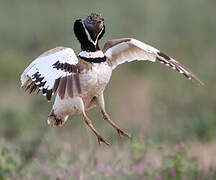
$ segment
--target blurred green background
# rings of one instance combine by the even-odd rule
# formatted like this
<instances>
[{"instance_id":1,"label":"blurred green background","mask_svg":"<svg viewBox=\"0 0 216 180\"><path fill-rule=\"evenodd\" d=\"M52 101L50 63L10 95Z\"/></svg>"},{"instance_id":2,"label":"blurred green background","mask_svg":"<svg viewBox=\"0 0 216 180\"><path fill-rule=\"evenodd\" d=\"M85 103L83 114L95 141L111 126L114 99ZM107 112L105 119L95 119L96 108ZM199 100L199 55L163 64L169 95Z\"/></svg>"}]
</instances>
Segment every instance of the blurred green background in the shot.
<instances>
[{"instance_id":1,"label":"blurred green background","mask_svg":"<svg viewBox=\"0 0 216 180\"><path fill-rule=\"evenodd\" d=\"M80 46L72 30L73 23L76 19L85 17L92 12L101 12L105 19L106 29L105 35L100 42L101 48L108 39L132 37L151 45L157 48L178 60L194 72L207 86L201 87L195 82L188 80L181 75L164 65L147 62L133 62L119 66L114 72L111 80L105 91L105 97L107 109L112 119L135 138L141 134L154 142L175 144L180 141L184 141L191 145L196 144L203 144L207 147L215 147L216 127L216 117L215 72L216 62L215 58L216 42L216 1L212 0L205 1L201 0L157 0L153 1L147 0L124 0L116 1L112 0L70 1L49 0L45 1L39 0L35 1L25 0L20 1L12 0L0 1L0 117L0 148L5 148L13 154L8 166L2 161L8 162L1 157L0 172L6 172L10 174L9 178L19 176L10 171L16 166L16 172L30 179L36 175L42 179L52 179L50 175L44 175L35 161L38 157L41 163L50 167L54 171L62 166L67 166L87 158L88 159L98 161L97 154L118 153L117 149L123 146L129 147L131 142L127 139L119 138L114 130L105 122L97 109L92 110L87 113L97 128L113 143L113 149L99 146L94 136L84 124L80 116L71 116L64 127L55 129L48 126L47 121L47 116L52 106L52 102L48 103L42 95L34 95L30 96L20 89L20 76L24 69L41 53L57 46L65 46L73 48L77 54L80 50ZM208 164L214 163L213 158ZM125 158L120 156L119 161Z\"/></svg>"}]
</instances>

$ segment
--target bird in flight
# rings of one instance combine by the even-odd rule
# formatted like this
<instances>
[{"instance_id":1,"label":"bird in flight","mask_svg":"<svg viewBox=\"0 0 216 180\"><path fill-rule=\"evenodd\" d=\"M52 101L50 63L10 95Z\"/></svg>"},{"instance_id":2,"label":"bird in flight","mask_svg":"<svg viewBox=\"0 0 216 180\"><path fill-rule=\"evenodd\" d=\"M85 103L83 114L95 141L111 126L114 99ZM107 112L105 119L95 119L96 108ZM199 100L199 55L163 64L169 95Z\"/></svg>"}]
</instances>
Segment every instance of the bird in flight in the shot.
<instances>
[{"instance_id":1,"label":"bird in flight","mask_svg":"<svg viewBox=\"0 0 216 180\"><path fill-rule=\"evenodd\" d=\"M102 142L108 145L110 144L95 128L92 122L86 114L86 111L94 107L98 107L106 121L117 130L118 134L122 136L130 137L130 135L124 131L112 121L106 111L103 92L110 79L113 70L120 64L137 60L140 61L146 61L159 62L171 67L189 79L193 79L202 85L204 84L198 77L187 68L169 56L155 48L135 39L131 38L114 39L106 42L101 50L98 43L105 33L105 28L104 19L100 14L92 13L84 19L77 19L74 24L74 33L81 45L81 50L77 57L72 48L62 47L57 47L47 51L34 60L24 71L21 76L21 87L26 89L31 93L35 91L41 91L48 101L50 101L53 94L57 93L54 104L48 118L47 123L54 127L61 126L67 121L69 115L78 114L82 115L84 121L94 133L98 139L99 144Z\"/></svg>"}]
</instances>

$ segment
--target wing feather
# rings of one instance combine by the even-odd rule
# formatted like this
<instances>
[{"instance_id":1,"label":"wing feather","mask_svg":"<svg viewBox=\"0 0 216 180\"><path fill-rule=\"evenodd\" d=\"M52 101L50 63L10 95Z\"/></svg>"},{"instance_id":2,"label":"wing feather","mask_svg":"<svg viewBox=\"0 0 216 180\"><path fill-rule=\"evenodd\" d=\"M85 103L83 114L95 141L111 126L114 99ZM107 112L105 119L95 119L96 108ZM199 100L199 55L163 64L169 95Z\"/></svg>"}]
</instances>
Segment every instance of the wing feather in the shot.
<instances>
[{"instance_id":1,"label":"wing feather","mask_svg":"<svg viewBox=\"0 0 216 180\"><path fill-rule=\"evenodd\" d=\"M57 48L52 49L44 53L34 60L25 70L22 74L21 77L21 87L25 88L26 90L30 89L30 93L35 91L38 87L42 91L43 95L49 100L51 99L52 94L53 94L57 91L62 100L65 96L66 91L70 93L70 97L72 97L73 93L71 92L72 90L68 88L66 89L67 82L68 76L79 76L77 69L78 59L75 54L73 50L70 48L61 47L57 47ZM77 91L81 93L80 87L77 87ZM70 82L70 86L72 86L71 84Z\"/></svg>"},{"instance_id":2,"label":"wing feather","mask_svg":"<svg viewBox=\"0 0 216 180\"><path fill-rule=\"evenodd\" d=\"M154 62L159 62L171 67L171 68L176 70L180 73L182 74L189 79L193 79L197 81L202 85L204 85L204 84L196 75L183 65L177 61L163 53L157 49L142 42L135 39L129 38L125 38L123 39L118 39L107 41L107 42L104 46L103 51L108 58L109 58L112 65L113 70L114 69L119 65L126 62L129 62L137 60L140 61L144 61L146 60Z\"/></svg>"},{"instance_id":3,"label":"wing feather","mask_svg":"<svg viewBox=\"0 0 216 180\"><path fill-rule=\"evenodd\" d=\"M73 77L71 74L69 77L68 75L67 84L67 90L69 97L71 97L72 99L73 95Z\"/></svg>"}]
</instances>

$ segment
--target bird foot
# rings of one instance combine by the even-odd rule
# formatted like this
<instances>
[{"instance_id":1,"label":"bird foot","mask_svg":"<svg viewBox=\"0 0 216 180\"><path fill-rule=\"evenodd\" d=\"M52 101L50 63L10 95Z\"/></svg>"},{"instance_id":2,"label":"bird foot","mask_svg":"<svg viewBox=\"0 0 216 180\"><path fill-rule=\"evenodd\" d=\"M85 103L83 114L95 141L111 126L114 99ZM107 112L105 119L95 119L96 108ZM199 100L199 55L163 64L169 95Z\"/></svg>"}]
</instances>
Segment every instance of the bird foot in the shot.
<instances>
[{"instance_id":1,"label":"bird foot","mask_svg":"<svg viewBox=\"0 0 216 180\"><path fill-rule=\"evenodd\" d=\"M124 136L130 138L131 138L131 135L127 133L120 129L116 129L119 135L120 136Z\"/></svg>"},{"instance_id":2,"label":"bird foot","mask_svg":"<svg viewBox=\"0 0 216 180\"><path fill-rule=\"evenodd\" d=\"M111 144L102 136L98 135L97 137L98 139L98 143L101 144L101 142L102 142L109 146Z\"/></svg>"}]
</instances>

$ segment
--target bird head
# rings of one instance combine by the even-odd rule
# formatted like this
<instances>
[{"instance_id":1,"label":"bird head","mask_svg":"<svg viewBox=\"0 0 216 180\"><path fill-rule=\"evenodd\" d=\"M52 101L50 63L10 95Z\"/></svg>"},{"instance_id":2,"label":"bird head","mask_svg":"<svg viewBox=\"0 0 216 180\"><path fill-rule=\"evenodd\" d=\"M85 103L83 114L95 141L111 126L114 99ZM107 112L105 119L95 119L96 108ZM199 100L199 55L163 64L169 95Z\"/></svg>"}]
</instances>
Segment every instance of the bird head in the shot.
<instances>
[{"instance_id":1,"label":"bird head","mask_svg":"<svg viewBox=\"0 0 216 180\"><path fill-rule=\"evenodd\" d=\"M89 33L92 37L94 39L104 27L104 19L101 14L95 13L91 13L90 15L83 19L82 20L82 21L84 25L88 31Z\"/></svg>"}]
</instances>

